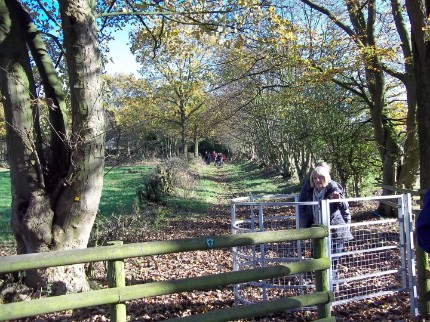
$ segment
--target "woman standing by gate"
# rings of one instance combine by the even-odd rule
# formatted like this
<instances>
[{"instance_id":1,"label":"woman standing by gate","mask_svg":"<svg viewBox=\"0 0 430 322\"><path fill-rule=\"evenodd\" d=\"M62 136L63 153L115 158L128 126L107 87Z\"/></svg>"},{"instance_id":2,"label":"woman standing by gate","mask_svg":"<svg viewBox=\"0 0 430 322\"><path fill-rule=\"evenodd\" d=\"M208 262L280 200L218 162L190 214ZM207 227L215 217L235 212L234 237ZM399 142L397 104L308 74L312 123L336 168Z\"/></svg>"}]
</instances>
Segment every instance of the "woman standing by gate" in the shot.
<instances>
[{"instance_id":1,"label":"woman standing by gate","mask_svg":"<svg viewBox=\"0 0 430 322\"><path fill-rule=\"evenodd\" d=\"M310 186L302 191L299 197L299 201L303 202L308 201L317 201L319 204L311 205L299 206L299 219L301 228L307 228L319 222L320 205L319 201L323 199L340 199L344 198L342 190L336 182L332 181L328 169L322 166L317 166L312 172L310 176ZM344 201L342 202L330 203L330 225L344 225L349 223L351 219L348 203ZM335 229L331 237L332 243L331 249L333 253L339 253L343 251L344 243L353 239L353 237L348 227L343 226ZM333 260L333 268L336 273L337 267L337 260Z\"/></svg>"}]
</instances>

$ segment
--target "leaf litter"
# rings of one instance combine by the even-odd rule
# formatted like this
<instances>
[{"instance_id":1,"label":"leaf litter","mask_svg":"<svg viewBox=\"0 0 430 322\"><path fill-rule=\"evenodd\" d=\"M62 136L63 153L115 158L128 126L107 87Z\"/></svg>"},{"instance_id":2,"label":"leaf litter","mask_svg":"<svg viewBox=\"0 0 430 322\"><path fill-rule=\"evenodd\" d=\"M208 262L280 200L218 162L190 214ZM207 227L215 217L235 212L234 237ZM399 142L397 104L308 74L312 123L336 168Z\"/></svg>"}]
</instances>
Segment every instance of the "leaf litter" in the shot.
<instances>
[{"instance_id":1,"label":"leaf litter","mask_svg":"<svg viewBox=\"0 0 430 322\"><path fill-rule=\"evenodd\" d=\"M125 260L126 285L131 285L201 276L232 271L232 255L230 249L223 249L152 256L144 258L131 258ZM203 313L215 310L234 307L233 285L214 289L159 296L126 302L127 321L157 321ZM217 235L217 236L230 234L230 207L225 203L226 196L220 196L219 204L213 206L204 217L194 220L175 219L160 230L129 231L124 239L125 243L146 241L167 240ZM358 301L333 307L332 315L336 317L336 321L423 321L418 317L412 317L410 312L409 295L403 293ZM22 319L19 321L62 321L109 321L109 306L102 306L85 308L60 312ZM318 318L316 310L298 310L291 312L285 312L236 321L287 321L296 322L311 321ZM92 284L102 288L107 285L105 264L101 263L94 263ZM3 247L0 250L1 255L12 255L13 250Z\"/></svg>"}]
</instances>

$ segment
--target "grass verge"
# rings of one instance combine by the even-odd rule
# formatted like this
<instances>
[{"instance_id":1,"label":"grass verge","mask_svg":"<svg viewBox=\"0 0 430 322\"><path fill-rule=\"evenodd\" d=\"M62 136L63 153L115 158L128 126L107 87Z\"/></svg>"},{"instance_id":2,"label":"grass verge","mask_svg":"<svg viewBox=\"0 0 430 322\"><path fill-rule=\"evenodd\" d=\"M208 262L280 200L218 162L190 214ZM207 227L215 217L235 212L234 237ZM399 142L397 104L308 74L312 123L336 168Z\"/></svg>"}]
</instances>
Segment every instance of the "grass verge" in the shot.
<instances>
[{"instance_id":1,"label":"grass verge","mask_svg":"<svg viewBox=\"0 0 430 322\"><path fill-rule=\"evenodd\" d=\"M299 184L295 183L291 180L284 179L273 170L269 170L258 167L254 162L246 162L234 165L229 173L229 181L232 186L232 192L235 197L242 197L255 195L276 194L281 194L296 193L300 188Z\"/></svg>"},{"instance_id":2,"label":"grass verge","mask_svg":"<svg viewBox=\"0 0 430 322\"><path fill-rule=\"evenodd\" d=\"M109 169L105 172L104 183L99 208L100 215L103 217L109 217L116 213L132 212L133 206L136 201L137 191L143 189L146 179L153 170L154 166L128 166L126 167L120 167Z\"/></svg>"},{"instance_id":3,"label":"grass verge","mask_svg":"<svg viewBox=\"0 0 430 322\"><path fill-rule=\"evenodd\" d=\"M154 166L150 165L120 167L107 170L104 179L104 185L100 202L98 220L111 221L118 221L120 226L121 218L128 215L137 216L150 217L156 228L161 229L172 220L185 218L197 220L202 216L207 215L209 207L220 205L228 205L230 198L262 194L270 194L295 192L296 186L276 175L276 173L259 168L253 162L248 162L236 164L226 164L220 168L212 165L207 165L202 162L197 162L192 165L191 172L192 180L183 177L175 189L175 194L171 196L165 196L162 202L157 204L147 204L139 208L137 196L137 191L143 189L147 177L152 173ZM0 176L0 242L12 242L13 238L9 228L11 196L9 171L1 171Z\"/></svg>"},{"instance_id":4,"label":"grass verge","mask_svg":"<svg viewBox=\"0 0 430 322\"><path fill-rule=\"evenodd\" d=\"M0 173L0 243L9 243L13 242L13 237L10 228L11 201L12 200L11 196L10 175L10 170L2 170Z\"/></svg>"}]
</instances>

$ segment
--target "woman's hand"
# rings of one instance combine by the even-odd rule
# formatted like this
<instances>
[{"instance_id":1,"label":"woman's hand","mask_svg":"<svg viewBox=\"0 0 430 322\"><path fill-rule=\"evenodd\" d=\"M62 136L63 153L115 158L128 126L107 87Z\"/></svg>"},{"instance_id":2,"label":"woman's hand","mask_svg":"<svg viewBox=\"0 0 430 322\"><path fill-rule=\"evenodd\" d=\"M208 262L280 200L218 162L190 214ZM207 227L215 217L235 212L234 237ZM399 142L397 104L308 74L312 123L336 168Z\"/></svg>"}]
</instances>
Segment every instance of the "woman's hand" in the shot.
<instances>
[{"instance_id":1,"label":"woman's hand","mask_svg":"<svg viewBox=\"0 0 430 322\"><path fill-rule=\"evenodd\" d=\"M330 196L330 199L340 199L340 194L339 192L335 190Z\"/></svg>"}]
</instances>

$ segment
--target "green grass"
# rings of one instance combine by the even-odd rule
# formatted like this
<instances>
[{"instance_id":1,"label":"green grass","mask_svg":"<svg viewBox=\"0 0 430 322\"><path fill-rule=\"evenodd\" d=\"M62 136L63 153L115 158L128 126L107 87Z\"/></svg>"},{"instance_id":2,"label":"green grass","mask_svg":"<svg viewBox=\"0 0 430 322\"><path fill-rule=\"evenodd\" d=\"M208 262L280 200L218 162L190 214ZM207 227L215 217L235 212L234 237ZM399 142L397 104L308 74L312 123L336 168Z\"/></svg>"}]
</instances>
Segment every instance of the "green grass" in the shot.
<instances>
[{"instance_id":1,"label":"green grass","mask_svg":"<svg viewBox=\"0 0 430 322\"><path fill-rule=\"evenodd\" d=\"M13 240L12 234L10 230L11 201L12 200L11 196L10 181L10 173L9 170L0 171L0 242L9 242Z\"/></svg>"},{"instance_id":2,"label":"green grass","mask_svg":"<svg viewBox=\"0 0 430 322\"><path fill-rule=\"evenodd\" d=\"M144 186L144 179L152 172L153 166L135 166L133 167L120 167L106 170L102 195L99 207L101 217L108 217L115 213L131 212L136 198L136 192ZM0 171L0 243L9 243L13 241L13 237L10 228L11 203L10 176L9 171Z\"/></svg>"},{"instance_id":3,"label":"green grass","mask_svg":"<svg viewBox=\"0 0 430 322\"><path fill-rule=\"evenodd\" d=\"M198 186L196 189L197 198L209 204L214 204L218 201L219 194L223 192L221 187L215 178L217 174L216 171L217 169L215 167L211 167L204 164L199 167L198 171L200 175L200 178L198 182Z\"/></svg>"},{"instance_id":4,"label":"green grass","mask_svg":"<svg viewBox=\"0 0 430 322\"><path fill-rule=\"evenodd\" d=\"M104 184L99 209L102 217L108 217L117 212L130 212L133 210L133 206L136 201L137 191L143 189L145 182L145 180L153 170L153 166L131 166L127 167L122 167L114 168L106 172L104 179Z\"/></svg>"},{"instance_id":5,"label":"green grass","mask_svg":"<svg viewBox=\"0 0 430 322\"><path fill-rule=\"evenodd\" d=\"M228 205L232 198L244 196L271 194L294 193L299 192L300 186L288 180L259 168L252 162L235 164L226 164L220 168L209 165L201 164L197 165L197 172L201 175L197 185L193 190L193 196L189 198L168 197L167 199L171 207L176 207L176 210L183 210L188 216L203 214L207 212L208 208L216 204Z\"/></svg>"},{"instance_id":6,"label":"green grass","mask_svg":"<svg viewBox=\"0 0 430 322\"><path fill-rule=\"evenodd\" d=\"M198 175L198 180L195 181L196 185L188 190L188 196L184 197L172 196L167 196L164 200L166 201L169 208L176 213L175 216L182 216L184 215L193 217L197 217L205 214L210 207L217 203L220 197L225 191L224 187L217 182L216 178L219 174L217 172L218 168L199 163L194 165L194 170Z\"/></svg>"},{"instance_id":7,"label":"green grass","mask_svg":"<svg viewBox=\"0 0 430 322\"><path fill-rule=\"evenodd\" d=\"M300 188L299 184L283 178L272 171L266 171L258 167L255 163L249 162L245 162L232 167L229 176L234 188L233 192L236 196L235 197L256 195L273 194L285 194L298 192Z\"/></svg>"},{"instance_id":8,"label":"green grass","mask_svg":"<svg viewBox=\"0 0 430 322\"><path fill-rule=\"evenodd\" d=\"M194 170L198 173L198 179L193 187L174 196L164 197L162 205L153 205L168 218L176 218L184 216L197 219L201 216L206 214L210 207L220 203L227 206L231 198L254 195L298 192L299 187L280 177L259 168L251 162L237 164L227 164L220 168L209 165L197 163ZM144 187L145 179L153 172L153 166L131 166L127 167L120 167L106 170L102 195L99 207L100 212L99 219L109 218L113 215L120 215L132 213L137 202L137 196L136 192ZM13 240L9 225L11 199L9 171L2 171L0 175L0 241L9 242Z\"/></svg>"}]
</instances>

